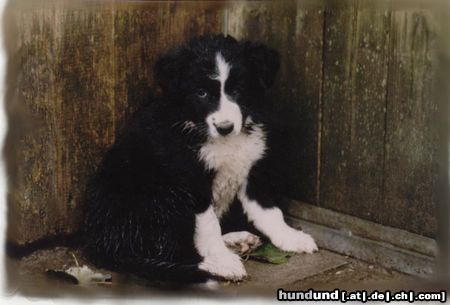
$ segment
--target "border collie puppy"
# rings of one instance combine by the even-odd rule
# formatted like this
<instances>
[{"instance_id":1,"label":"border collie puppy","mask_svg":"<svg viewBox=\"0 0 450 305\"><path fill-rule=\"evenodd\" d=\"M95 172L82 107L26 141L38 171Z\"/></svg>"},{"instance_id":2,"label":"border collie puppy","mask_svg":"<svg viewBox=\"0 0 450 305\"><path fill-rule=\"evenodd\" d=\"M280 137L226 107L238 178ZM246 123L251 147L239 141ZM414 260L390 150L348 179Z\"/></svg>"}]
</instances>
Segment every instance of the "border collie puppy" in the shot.
<instances>
[{"instance_id":1,"label":"border collie puppy","mask_svg":"<svg viewBox=\"0 0 450 305\"><path fill-rule=\"evenodd\" d=\"M264 46L244 41L239 42L230 36L217 35L198 38L170 51L159 59L155 66L155 76L162 90L161 96L137 111L115 143L104 157L95 175L87 187L84 217L84 231L88 253L96 263L113 270L132 273L150 279L196 283L205 282L211 278L241 280L247 274L239 256L227 248L227 244L250 241L254 236L248 231L229 233L222 237L220 219L228 213L232 204L237 204L247 219L262 235L282 250L310 253L318 249L314 241L309 235L287 225L270 189L270 174L267 160L271 150L269 144L270 131L265 124L263 107L266 91L272 84L279 66L278 53Z\"/></svg>"}]
</instances>

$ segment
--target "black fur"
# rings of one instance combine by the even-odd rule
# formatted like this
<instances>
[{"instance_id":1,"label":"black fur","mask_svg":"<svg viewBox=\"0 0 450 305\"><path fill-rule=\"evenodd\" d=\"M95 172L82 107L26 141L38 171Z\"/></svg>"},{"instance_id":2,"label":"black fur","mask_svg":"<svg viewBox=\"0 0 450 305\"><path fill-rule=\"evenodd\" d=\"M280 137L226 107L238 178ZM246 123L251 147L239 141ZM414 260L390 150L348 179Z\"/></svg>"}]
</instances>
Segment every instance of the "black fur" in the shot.
<instances>
[{"instance_id":1,"label":"black fur","mask_svg":"<svg viewBox=\"0 0 450 305\"><path fill-rule=\"evenodd\" d=\"M94 176L87 187L84 214L84 232L86 239L86 251L98 265L123 272L129 272L150 279L166 280L182 282L203 282L213 276L197 267L202 258L195 249L193 239L196 214L205 211L211 203L211 184L215 173L207 170L198 158L198 151L207 136L205 127L190 131L184 130L182 123L189 120L202 127L206 115L218 107L218 82L207 77L215 72L215 54L219 51L232 66L225 90L237 101L242 110L244 118L250 114L256 122L264 121L263 106L265 89L272 85L279 64L278 53L265 47L248 42L239 42L229 36L218 35L199 38L170 51L159 59L155 66L155 75L163 93L148 105L139 109L111 148L105 155ZM202 90L209 90L207 100L201 98Z\"/></svg>"}]
</instances>

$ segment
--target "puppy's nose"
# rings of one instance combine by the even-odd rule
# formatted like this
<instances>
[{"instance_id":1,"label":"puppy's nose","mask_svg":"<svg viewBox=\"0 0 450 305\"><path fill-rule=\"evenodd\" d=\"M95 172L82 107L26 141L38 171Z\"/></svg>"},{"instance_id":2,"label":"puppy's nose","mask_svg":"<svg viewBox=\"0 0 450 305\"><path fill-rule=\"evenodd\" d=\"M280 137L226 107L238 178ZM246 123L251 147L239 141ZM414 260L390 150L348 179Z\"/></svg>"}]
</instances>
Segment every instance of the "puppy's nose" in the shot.
<instances>
[{"instance_id":1,"label":"puppy's nose","mask_svg":"<svg viewBox=\"0 0 450 305\"><path fill-rule=\"evenodd\" d=\"M220 135L225 136L229 134L233 131L234 127L234 125L232 122L228 121L224 121L214 125L216 129Z\"/></svg>"}]
</instances>

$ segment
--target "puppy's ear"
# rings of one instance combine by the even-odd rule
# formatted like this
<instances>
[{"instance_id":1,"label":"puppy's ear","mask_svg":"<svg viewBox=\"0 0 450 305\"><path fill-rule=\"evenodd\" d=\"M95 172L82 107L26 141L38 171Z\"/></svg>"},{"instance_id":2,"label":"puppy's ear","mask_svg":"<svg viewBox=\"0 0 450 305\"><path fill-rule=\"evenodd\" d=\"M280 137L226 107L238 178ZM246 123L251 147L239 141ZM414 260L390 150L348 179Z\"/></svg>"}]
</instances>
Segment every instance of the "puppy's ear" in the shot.
<instances>
[{"instance_id":1,"label":"puppy's ear","mask_svg":"<svg viewBox=\"0 0 450 305\"><path fill-rule=\"evenodd\" d=\"M271 87L275 79L277 71L279 70L280 62L280 58L279 54L276 50L272 49L260 44L255 44L248 42L244 42L244 55L251 70L258 79L260 86L264 89Z\"/></svg>"},{"instance_id":2,"label":"puppy's ear","mask_svg":"<svg viewBox=\"0 0 450 305\"><path fill-rule=\"evenodd\" d=\"M180 89L181 81L185 71L188 64L189 58L187 51L181 48L175 48L164 54L157 60L154 66L154 72L156 80L159 85L165 94L171 95L175 93L177 89Z\"/></svg>"}]
</instances>

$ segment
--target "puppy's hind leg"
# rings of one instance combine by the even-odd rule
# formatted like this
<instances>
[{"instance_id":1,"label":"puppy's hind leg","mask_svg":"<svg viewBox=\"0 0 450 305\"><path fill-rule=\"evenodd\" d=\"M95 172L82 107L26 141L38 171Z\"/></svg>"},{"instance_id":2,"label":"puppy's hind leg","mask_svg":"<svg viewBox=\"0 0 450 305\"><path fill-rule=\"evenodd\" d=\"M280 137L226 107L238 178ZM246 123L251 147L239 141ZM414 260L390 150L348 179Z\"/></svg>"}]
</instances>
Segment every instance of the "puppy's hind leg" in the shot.
<instances>
[{"instance_id":1,"label":"puppy's hind leg","mask_svg":"<svg viewBox=\"0 0 450 305\"><path fill-rule=\"evenodd\" d=\"M207 210L202 213L196 215L196 220L194 242L196 248L199 254L203 257L203 261L199 264L199 268L220 277L235 281L243 279L246 275L245 269L241 261L240 257L227 248L222 238L219 221L211 205Z\"/></svg>"}]
</instances>

